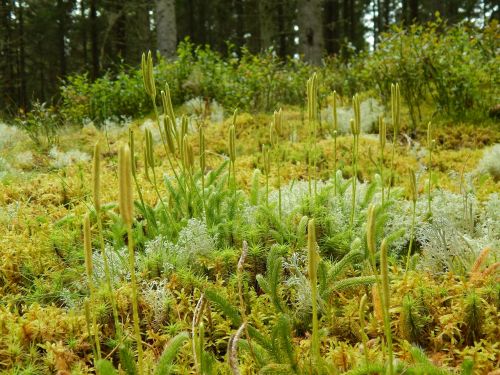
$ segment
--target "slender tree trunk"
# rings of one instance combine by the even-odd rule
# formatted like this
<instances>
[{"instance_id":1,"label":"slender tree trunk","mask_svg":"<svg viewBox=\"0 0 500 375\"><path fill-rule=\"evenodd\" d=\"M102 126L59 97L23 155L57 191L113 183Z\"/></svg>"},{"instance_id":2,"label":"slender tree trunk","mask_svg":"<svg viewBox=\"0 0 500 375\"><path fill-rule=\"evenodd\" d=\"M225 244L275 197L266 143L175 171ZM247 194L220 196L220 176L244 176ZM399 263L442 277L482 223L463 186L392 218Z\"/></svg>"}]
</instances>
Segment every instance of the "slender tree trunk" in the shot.
<instances>
[{"instance_id":1,"label":"slender tree trunk","mask_svg":"<svg viewBox=\"0 0 500 375\"><path fill-rule=\"evenodd\" d=\"M339 0L326 0L324 4L324 25L325 47L328 54L336 54L340 51L339 28L339 13L340 7Z\"/></svg>"},{"instance_id":2,"label":"slender tree trunk","mask_svg":"<svg viewBox=\"0 0 500 375\"><path fill-rule=\"evenodd\" d=\"M97 24L97 11L96 0L89 0L90 10L90 28L92 60L92 79L94 80L98 77L100 68L99 57L98 35Z\"/></svg>"},{"instance_id":3,"label":"slender tree trunk","mask_svg":"<svg viewBox=\"0 0 500 375\"><path fill-rule=\"evenodd\" d=\"M419 22L419 0L409 0L409 13L410 23Z\"/></svg>"},{"instance_id":4,"label":"slender tree trunk","mask_svg":"<svg viewBox=\"0 0 500 375\"><path fill-rule=\"evenodd\" d=\"M271 0L259 0L259 13L260 35L260 46L261 50L265 50L269 48L273 45L274 38L276 34L276 26L274 14L274 10L273 4Z\"/></svg>"},{"instance_id":5,"label":"slender tree trunk","mask_svg":"<svg viewBox=\"0 0 500 375\"><path fill-rule=\"evenodd\" d=\"M322 59L324 47L324 41L322 25L322 17L321 0L298 0L298 15L299 37L300 49L304 56L305 60L315 65L320 65Z\"/></svg>"},{"instance_id":6,"label":"slender tree trunk","mask_svg":"<svg viewBox=\"0 0 500 375\"><path fill-rule=\"evenodd\" d=\"M67 72L66 47L65 41L66 33L66 6L63 0L57 0L58 22L58 44L59 54L60 74L61 78L65 77Z\"/></svg>"},{"instance_id":7,"label":"slender tree trunk","mask_svg":"<svg viewBox=\"0 0 500 375\"><path fill-rule=\"evenodd\" d=\"M81 27L82 49L82 54L84 67L86 68L88 64L88 53L87 42L88 44L87 37L87 25L85 13L86 9L86 5L85 0L81 0L80 2L80 6L81 14L80 12L81 22Z\"/></svg>"},{"instance_id":8,"label":"slender tree trunk","mask_svg":"<svg viewBox=\"0 0 500 375\"><path fill-rule=\"evenodd\" d=\"M285 18L286 16L282 1L278 1L276 5L277 13L278 38L278 53L280 57L285 58L288 52L287 49L287 34Z\"/></svg>"},{"instance_id":9,"label":"slender tree trunk","mask_svg":"<svg viewBox=\"0 0 500 375\"><path fill-rule=\"evenodd\" d=\"M1 30L3 35L2 42L0 45L2 48L1 53L4 57L1 67L0 85L1 89L0 104L5 108L11 106L9 105L15 96L14 87L15 85L13 81L14 79L13 53L12 44L12 34L11 30L12 24L12 3L8 0L1 0L0 13L2 24L2 29Z\"/></svg>"},{"instance_id":10,"label":"slender tree trunk","mask_svg":"<svg viewBox=\"0 0 500 375\"><path fill-rule=\"evenodd\" d=\"M20 0L18 3L18 12L19 26L18 30L19 34L19 54L18 63L19 87L19 98L18 103L21 108L26 109L27 100L26 93L26 80L25 57L25 51L24 12L24 3Z\"/></svg>"},{"instance_id":11,"label":"slender tree trunk","mask_svg":"<svg viewBox=\"0 0 500 375\"><path fill-rule=\"evenodd\" d=\"M162 56L165 58L172 58L176 56L177 38L175 6L175 0L156 0L156 21L157 43L157 48Z\"/></svg>"},{"instance_id":12,"label":"slender tree trunk","mask_svg":"<svg viewBox=\"0 0 500 375\"><path fill-rule=\"evenodd\" d=\"M114 27L114 31L116 52L118 56L125 61L127 61L127 19L125 10L125 6L122 1L118 1L115 8L115 12L117 16Z\"/></svg>"}]
</instances>

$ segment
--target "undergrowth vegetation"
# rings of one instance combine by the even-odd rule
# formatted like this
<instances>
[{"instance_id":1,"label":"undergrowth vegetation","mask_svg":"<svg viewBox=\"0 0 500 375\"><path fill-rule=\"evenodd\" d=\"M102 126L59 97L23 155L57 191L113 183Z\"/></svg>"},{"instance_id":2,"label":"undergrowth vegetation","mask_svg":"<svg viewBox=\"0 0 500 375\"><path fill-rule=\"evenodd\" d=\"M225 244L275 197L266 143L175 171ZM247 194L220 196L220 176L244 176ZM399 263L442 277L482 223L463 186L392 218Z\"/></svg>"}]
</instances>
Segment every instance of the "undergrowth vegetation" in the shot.
<instances>
[{"instance_id":1,"label":"undergrowth vegetation","mask_svg":"<svg viewBox=\"0 0 500 375\"><path fill-rule=\"evenodd\" d=\"M1 125L7 136L0 149L19 156L0 158L0 246L2 250L0 278L0 370L11 374L251 374L255 373L304 374L493 374L500 364L499 330L500 286L500 202L496 146L484 153L481 149L447 150L439 140L441 130L428 122L417 141L404 137L415 115L404 77L386 77L403 83L379 84L385 98L375 110L359 94L346 101L349 91L322 71L316 73L292 59L283 66L270 55L225 61L206 48L195 49L188 42L181 47L179 61L154 66L151 54L142 56L142 69L113 81L102 80L90 85L82 75L65 88L64 115L105 119L113 115L135 115L152 112L152 118L122 126L97 128L89 123L78 131L53 139L51 133L27 133L38 148L27 161L27 139L8 126ZM202 114L187 116L177 105L197 96L216 100L228 108L275 110L272 115L253 115L237 111L220 123L212 123ZM441 38L465 38L468 30L461 26L438 36L435 30L413 30L401 40L423 32L438 45ZM279 109L279 103L305 104L305 111ZM453 103L464 97L450 97L438 107L455 111ZM272 79L263 90L262 76ZM485 104L474 99L474 110ZM429 95L445 95L436 88ZM480 38L491 38L488 28ZM386 39L382 46L395 47ZM46 136L50 143L38 144Z\"/></svg>"},{"instance_id":2,"label":"undergrowth vegetation","mask_svg":"<svg viewBox=\"0 0 500 375\"><path fill-rule=\"evenodd\" d=\"M358 92L373 90L386 105L392 82L403 82L402 95L409 109L411 129L415 133L417 126L435 117L481 122L487 118L489 108L497 104L499 83L497 45L499 27L496 21L481 30L465 24L450 26L440 19L425 25L414 25L408 30L395 28L383 35L375 51L360 55L331 57L324 60L323 67L315 68L298 59L280 60L273 51L254 56L244 49L238 51L231 45L225 58L207 46L195 46L187 40L179 44L176 61L165 61L160 58L155 67L155 80L159 83L169 82L172 102L177 106L194 99L202 101L202 111L206 111L214 101L231 112L236 108L246 111L271 111L282 105L304 105L303 88L308 78L316 71L320 79L319 101L324 105L333 90L347 98ZM79 123L84 119L101 123L110 118L136 117L149 113L153 108L142 88L141 72L129 67L124 67L120 73L112 77L107 75L91 83L87 74L69 77L61 92L61 113L66 120Z\"/></svg>"}]
</instances>

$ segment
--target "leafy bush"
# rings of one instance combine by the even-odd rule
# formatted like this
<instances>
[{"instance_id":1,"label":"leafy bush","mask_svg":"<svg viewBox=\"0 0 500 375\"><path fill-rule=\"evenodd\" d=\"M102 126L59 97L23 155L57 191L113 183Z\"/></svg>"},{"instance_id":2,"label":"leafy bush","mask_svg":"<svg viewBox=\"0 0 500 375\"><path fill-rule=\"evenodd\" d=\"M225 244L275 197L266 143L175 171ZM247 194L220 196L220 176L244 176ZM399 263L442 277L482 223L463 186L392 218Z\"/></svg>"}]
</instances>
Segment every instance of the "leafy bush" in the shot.
<instances>
[{"instance_id":1,"label":"leafy bush","mask_svg":"<svg viewBox=\"0 0 500 375\"><path fill-rule=\"evenodd\" d=\"M498 100L498 82L499 78L495 48L495 39L498 39L498 22L494 21L482 30L465 24L461 24L449 27L441 19L424 25L413 25L407 29L396 26L390 32L383 34L376 50L371 54L366 53L354 60L355 72L366 88L377 87L381 96L388 100L386 94L390 92L390 85L395 82L400 82L402 95L409 108L413 131L422 119L421 106L429 97L435 104L436 113L441 112L454 119L461 119L465 116L482 120L487 117L488 108Z\"/></svg>"},{"instance_id":2,"label":"leafy bush","mask_svg":"<svg viewBox=\"0 0 500 375\"><path fill-rule=\"evenodd\" d=\"M265 110L270 111L280 104L303 104L303 87L313 68L300 60L290 59L283 61L271 52L260 55L253 55L245 48L238 57L230 45L228 53L231 57L227 59L207 46L195 46L187 40L179 44L177 53L179 58L172 62L163 60L159 55L155 70L156 85L161 89L168 83L173 104L179 105L191 99L200 97L206 100L214 100L229 109L237 108L247 111ZM124 67L115 77L109 73L92 83L86 74L71 76L61 90L62 102L61 111L70 121L79 122L86 117L101 123L107 118L128 116L137 117L152 111L152 105L144 92L142 78L140 70L128 70Z\"/></svg>"},{"instance_id":3,"label":"leafy bush","mask_svg":"<svg viewBox=\"0 0 500 375\"><path fill-rule=\"evenodd\" d=\"M31 111L25 114L23 113L16 119L17 125L26 132L30 139L38 146L42 146L49 147L53 145L57 142L58 130L61 124L61 119L54 107L47 107L46 103L35 102Z\"/></svg>"}]
</instances>

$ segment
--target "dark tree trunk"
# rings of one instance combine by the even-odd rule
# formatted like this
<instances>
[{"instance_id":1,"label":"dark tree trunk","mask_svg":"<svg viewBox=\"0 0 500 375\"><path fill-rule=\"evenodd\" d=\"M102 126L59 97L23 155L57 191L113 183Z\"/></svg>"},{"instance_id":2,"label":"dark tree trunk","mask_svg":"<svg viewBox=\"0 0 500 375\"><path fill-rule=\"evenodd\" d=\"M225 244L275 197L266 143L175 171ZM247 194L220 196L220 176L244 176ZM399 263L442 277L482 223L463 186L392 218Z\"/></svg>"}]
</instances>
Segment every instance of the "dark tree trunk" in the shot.
<instances>
[{"instance_id":1,"label":"dark tree trunk","mask_svg":"<svg viewBox=\"0 0 500 375\"><path fill-rule=\"evenodd\" d=\"M19 50L18 65L19 87L18 101L20 108L25 110L27 102L26 89L26 68L25 70L26 62L25 50L24 11L24 6L23 1L18 1L18 24Z\"/></svg>"},{"instance_id":2,"label":"dark tree trunk","mask_svg":"<svg viewBox=\"0 0 500 375\"><path fill-rule=\"evenodd\" d=\"M80 2L80 6L81 14L80 12L81 20L81 27L82 49L82 54L84 67L86 68L88 64L88 51L87 42L88 44L87 35L87 25L86 18L85 14L86 8L85 0L81 0Z\"/></svg>"},{"instance_id":3,"label":"dark tree trunk","mask_svg":"<svg viewBox=\"0 0 500 375\"><path fill-rule=\"evenodd\" d=\"M339 28L339 13L340 7L339 0L326 0L324 3L324 24L325 46L326 50L328 54L336 54L340 51Z\"/></svg>"},{"instance_id":4,"label":"dark tree trunk","mask_svg":"<svg viewBox=\"0 0 500 375\"><path fill-rule=\"evenodd\" d=\"M419 1L417 0L409 0L409 17L410 21L409 23L417 22L418 24L419 20Z\"/></svg>"},{"instance_id":5,"label":"dark tree trunk","mask_svg":"<svg viewBox=\"0 0 500 375\"><path fill-rule=\"evenodd\" d=\"M63 0L57 0L58 22L58 36L57 34L58 42L59 58L60 70L60 74L61 78L65 77L67 73L66 47L65 41L66 35L66 6Z\"/></svg>"},{"instance_id":6,"label":"dark tree trunk","mask_svg":"<svg viewBox=\"0 0 500 375\"><path fill-rule=\"evenodd\" d=\"M114 27L114 43L116 50L116 55L123 60L127 60L127 30L126 28L127 20L124 3L122 1L118 1L114 9L114 12L117 16Z\"/></svg>"},{"instance_id":7,"label":"dark tree trunk","mask_svg":"<svg viewBox=\"0 0 500 375\"><path fill-rule=\"evenodd\" d=\"M99 57L98 33L97 26L97 11L96 0L89 0L90 10L90 29L91 39L92 61L92 79L94 80L98 77L100 68Z\"/></svg>"},{"instance_id":8,"label":"dark tree trunk","mask_svg":"<svg viewBox=\"0 0 500 375\"><path fill-rule=\"evenodd\" d=\"M287 57L288 52L287 45L287 34L285 18L286 16L282 2L278 1L276 6L277 12L277 16L278 38L278 55L283 58Z\"/></svg>"},{"instance_id":9,"label":"dark tree trunk","mask_svg":"<svg viewBox=\"0 0 500 375\"><path fill-rule=\"evenodd\" d=\"M322 20L321 0L299 0L298 5L298 15L299 37L300 49L304 56L305 60L315 65L319 65L321 63L324 46L324 42Z\"/></svg>"}]
</instances>

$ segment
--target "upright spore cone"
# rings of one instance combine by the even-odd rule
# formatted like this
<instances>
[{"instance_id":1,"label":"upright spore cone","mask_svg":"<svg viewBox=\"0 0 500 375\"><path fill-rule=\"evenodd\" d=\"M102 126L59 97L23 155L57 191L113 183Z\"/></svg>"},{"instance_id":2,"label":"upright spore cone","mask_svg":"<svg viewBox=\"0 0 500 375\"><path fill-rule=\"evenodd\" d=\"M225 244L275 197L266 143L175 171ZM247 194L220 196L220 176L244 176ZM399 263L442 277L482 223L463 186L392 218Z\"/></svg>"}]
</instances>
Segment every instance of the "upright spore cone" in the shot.
<instances>
[{"instance_id":1,"label":"upright spore cone","mask_svg":"<svg viewBox=\"0 0 500 375\"><path fill-rule=\"evenodd\" d=\"M92 255L91 236L90 221L89 216L87 213L84 217L83 224L84 246L85 265L86 269L87 276L90 280L92 276L92 268L93 270L92 261Z\"/></svg>"},{"instance_id":2,"label":"upright spore cone","mask_svg":"<svg viewBox=\"0 0 500 375\"><path fill-rule=\"evenodd\" d=\"M100 150L99 143L96 143L94 147L93 162L92 178L93 194L93 201L95 209L98 213L100 210Z\"/></svg>"},{"instance_id":3,"label":"upright spore cone","mask_svg":"<svg viewBox=\"0 0 500 375\"><path fill-rule=\"evenodd\" d=\"M132 182L131 167L130 150L128 145L123 145L119 151L118 169L119 175L119 203L120 213L126 225L130 226L132 225L133 209L133 201Z\"/></svg>"}]
</instances>

